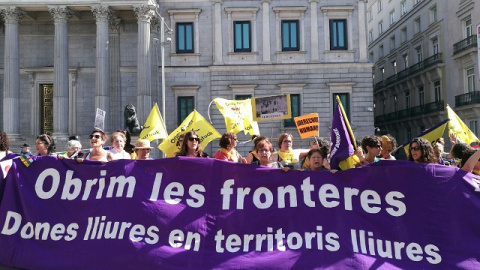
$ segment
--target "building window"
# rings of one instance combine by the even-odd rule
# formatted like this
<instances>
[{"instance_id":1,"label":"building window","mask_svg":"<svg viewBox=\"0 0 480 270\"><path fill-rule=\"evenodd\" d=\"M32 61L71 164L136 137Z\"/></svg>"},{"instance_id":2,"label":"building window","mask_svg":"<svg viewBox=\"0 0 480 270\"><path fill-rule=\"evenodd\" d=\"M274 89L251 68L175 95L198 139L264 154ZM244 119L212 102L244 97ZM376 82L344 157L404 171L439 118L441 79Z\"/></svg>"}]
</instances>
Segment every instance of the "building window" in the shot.
<instances>
[{"instance_id":1,"label":"building window","mask_svg":"<svg viewBox=\"0 0 480 270\"><path fill-rule=\"evenodd\" d=\"M435 81L434 84L434 90L435 98L435 102L437 102L441 101L441 85L440 81Z\"/></svg>"},{"instance_id":2,"label":"building window","mask_svg":"<svg viewBox=\"0 0 480 270\"><path fill-rule=\"evenodd\" d=\"M381 21L378 23L378 27L379 35L383 33L383 21Z\"/></svg>"},{"instance_id":3,"label":"building window","mask_svg":"<svg viewBox=\"0 0 480 270\"><path fill-rule=\"evenodd\" d=\"M439 48L438 39L439 38L435 37L431 40L432 46L432 51L433 55L435 55L439 53Z\"/></svg>"},{"instance_id":4,"label":"building window","mask_svg":"<svg viewBox=\"0 0 480 270\"><path fill-rule=\"evenodd\" d=\"M422 86L420 86L418 90L419 96L419 104L420 106L424 106L425 95L424 91L424 87Z\"/></svg>"},{"instance_id":5,"label":"building window","mask_svg":"<svg viewBox=\"0 0 480 270\"><path fill-rule=\"evenodd\" d=\"M330 50L346 50L348 49L347 32L347 22L344 18L339 20L330 20Z\"/></svg>"},{"instance_id":6,"label":"building window","mask_svg":"<svg viewBox=\"0 0 480 270\"><path fill-rule=\"evenodd\" d=\"M373 42L373 30L369 30L369 43Z\"/></svg>"},{"instance_id":7,"label":"building window","mask_svg":"<svg viewBox=\"0 0 480 270\"><path fill-rule=\"evenodd\" d=\"M408 127L406 129L406 135L407 141L411 141L412 137L411 133L411 129L412 128Z\"/></svg>"},{"instance_id":8,"label":"building window","mask_svg":"<svg viewBox=\"0 0 480 270\"><path fill-rule=\"evenodd\" d=\"M467 90L467 93L470 93L475 91L475 83L474 68L472 68L467 70L466 71Z\"/></svg>"},{"instance_id":9,"label":"building window","mask_svg":"<svg viewBox=\"0 0 480 270\"><path fill-rule=\"evenodd\" d=\"M193 53L194 51L193 40L194 40L193 33L193 23L176 23L176 53Z\"/></svg>"},{"instance_id":10,"label":"building window","mask_svg":"<svg viewBox=\"0 0 480 270\"><path fill-rule=\"evenodd\" d=\"M406 0L403 0L401 3L401 14L402 16L406 14L407 12L407 5Z\"/></svg>"},{"instance_id":11,"label":"building window","mask_svg":"<svg viewBox=\"0 0 480 270\"><path fill-rule=\"evenodd\" d=\"M350 121L350 104L349 93L334 93L332 97L333 99L333 110L335 110L337 103L336 96L338 96L341 102L347 117Z\"/></svg>"},{"instance_id":12,"label":"building window","mask_svg":"<svg viewBox=\"0 0 480 270\"><path fill-rule=\"evenodd\" d=\"M429 9L431 10L429 10L430 16L430 23L434 23L437 22L437 9L436 5Z\"/></svg>"},{"instance_id":13,"label":"building window","mask_svg":"<svg viewBox=\"0 0 480 270\"><path fill-rule=\"evenodd\" d=\"M383 8L383 5L382 0L378 0L377 4L378 10L379 13Z\"/></svg>"},{"instance_id":14,"label":"building window","mask_svg":"<svg viewBox=\"0 0 480 270\"><path fill-rule=\"evenodd\" d=\"M237 21L239 22L234 22L234 52L251 52L251 34L250 21Z\"/></svg>"},{"instance_id":15,"label":"building window","mask_svg":"<svg viewBox=\"0 0 480 270\"><path fill-rule=\"evenodd\" d=\"M251 98L252 96L248 94L243 95L241 94L239 95L235 95L235 100L246 100Z\"/></svg>"},{"instance_id":16,"label":"building window","mask_svg":"<svg viewBox=\"0 0 480 270\"><path fill-rule=\"evenodd\" d=\"M405 27L401 29L401 39L402 37L401 42L403 43L407 41L407 28Z\"/></svg>"},{"instance_id":17,"label":"building window","mask_svg":"<svg viewBox=\"0 0 480 270\"><path fill-rule=\"evenodd\" d=\"M367 17L369 21L373 20L373 17L372 10L370 7L367 12Z\"/></svg>"},{"instance_id":18,"label":"building window","mask_svg":"<svg viewBox=\"0 0 480 270\"><path fill-rule=\"evenodd\" d=\"M396 47L396 43L395 45L396 41L395 36L392 36L390 39L390 50L394 50Z\"/></svg>"},{"instance_id":19,"label":"building window","mask_svg":"<svg viewBox=\"0 0 480 270\"><path fill-rule=\"evenodd\" d=\"M392 60L392 67L394 74L397 74L397 63L395 59L393 62Z\"/></svg>"},{"instance_id":20,"label":"building window","mask_svg":"<svg viewBox=\"0 0 480 270\"><path fill-rule=\"evenodd\" d=\"M465 20L465 36L466 34L465 38L470 37L472 34L472 28L471 19L469 18Z\"/></svg>"},{"instance_id":21,"label":"building window","mask_svg":"<svg viewBox=\"0 0 480 270\"><path fill-rule=\"evenodd\" d=\"M405 106L408 110L411 106L410 93L410 91L405 91Z\"/></svg>"},{"instance_id":22,"label":"building window","mask_svg":"<svg viewBox=\"0 0 480 270\"><path fill-rule=\"evenodd\" d=\"M285 20L281 22L282 28L281 29L282 35L282 51L298 51L300 50L299 39L299 21L297 20Z\"/></svg>"},{"instance_id":23,"label":"building window","mask_svg":"<svg viewBox=\"0 0 480 270\"><path fill-rule=\"evenodd\" d=\"M385 46L381 45L379 47L379 56L380 58L384 56L384 47Z\"/></svg>"},{"instance_id":24,"label":"building window","mask_svg":"<svg viewBox=\"0 0 480 270\"><path fill-rule=\"evenodd\" d=\"M417 63L421 63L419 62L423 61L423 56L422 47L420 46L416 47L415 49L417 57Z\"/></svg>"},{"instance_id":25,"label":"building window","mask_svg":"<svg viewBox=\"0 0 480 270\"><path fill-rule=\"evenodd\" d=\"M293 127L297 126L295 124L294 117L297 117L301 115L300 112L300 94L290 94L290 98L291 110L292 117L293 118L284 120L284 127Z\"/></svg>"},{"instance_id":26,"label":"building window","mask_svg":"<svg viewBox=\"0 0 480 270\"><path fill-rule=\"evenodd\" d=\"M472 120L470 121L469 122L469 127L470 131L472 131L477 137L478 135L478 124L477 120Z\"/></svg>"},{"instance_id":27,"label":"building window","mask_svg":"<svg viewBox=\"0 0 480 270\"><path fill-rule=\"evenodd\" d=\"M384 79L385 68L383 67L381 68L380 69L381 81L385 80Z\"/></svg>"},{"instance_id":28,"label":"building window","mask_svg":"<svg viewBox=\"0 0 480 270\"><path fill-rule=\"evenodd\" d=\"M408 54L404 54L403 56L404 66L405 69L409 67L408 58Z\"/></svg>"},{"instance_id":29,"label":"building window","mask_svg":"<svg viewBox=\"0 0 480 270\"><path fill-rule=\"evenodd\" d=\"M414 4L418 4L421 0L415 0L414 3Z\"/></svg>"},{"instance_id":30,"label":"building window","mask_svg":"<svg viewBox=\"0 0 480 270\"><path fill-rule=\"evenodd\" d=\"M182 97L178 97L178 123L176 124L180 125L185 119L194 109L194 97L192 96L180 96Z\"/></svg>"},{"instance_id":31,"label":"building window","mask_svg":"<svg viewBox=\"0 0 480 270\"><path fill-rule=\"evenodd\" d=\"M414 33L416 34L420 32L421 30L421 21L419 16L418 18L414 19Z\"/></svg>"},{"instance_id":32,"label":"building window","mask_svg":"<svg viewBox=\"0 0 480 270\"><path fill-rule=\"evenodd\" d=\"M375 53L371 52L369 54L369 61L373 63L374 61L374 54Z\"/></svg>"},{"instance_id":33,"label":"building window","mask_svg":"<svg viewBox=\"0 0 480 270\"><path fill-rule=\"evenodd\" d=\"M396 95L394 95L393 98L394 111L397 112L398 110L398 96Z\"/></svg>"},{"instance_id":34,"label":"building window","mask_svg":"<svg viewBox=\"0 0 480 270\"><path fill-rule=\"evenodd\" d=\"M392 10L390 13L390 25L394 24L396 22L395 15L395 10Z\"/></svg>"}]
</instances>

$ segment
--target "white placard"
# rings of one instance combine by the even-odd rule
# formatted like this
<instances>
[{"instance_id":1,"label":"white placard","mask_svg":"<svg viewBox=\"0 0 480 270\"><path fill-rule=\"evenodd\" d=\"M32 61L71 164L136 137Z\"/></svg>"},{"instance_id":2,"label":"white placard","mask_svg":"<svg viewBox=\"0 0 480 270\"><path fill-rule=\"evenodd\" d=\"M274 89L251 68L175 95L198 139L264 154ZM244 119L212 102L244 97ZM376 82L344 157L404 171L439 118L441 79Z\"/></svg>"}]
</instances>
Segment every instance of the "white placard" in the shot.
<instances>
[{"instance_id":1,"label":"white placard","mask_svg":"<svg viewBox=\"0 0 480 270\"><path fill-rule=\"evenodd\" d=\"M96 109L96 113L95 120L94 129L99 129L104 130L104 125L106 112L105 111L98 108Z\"/></svg>"}]
</instances>

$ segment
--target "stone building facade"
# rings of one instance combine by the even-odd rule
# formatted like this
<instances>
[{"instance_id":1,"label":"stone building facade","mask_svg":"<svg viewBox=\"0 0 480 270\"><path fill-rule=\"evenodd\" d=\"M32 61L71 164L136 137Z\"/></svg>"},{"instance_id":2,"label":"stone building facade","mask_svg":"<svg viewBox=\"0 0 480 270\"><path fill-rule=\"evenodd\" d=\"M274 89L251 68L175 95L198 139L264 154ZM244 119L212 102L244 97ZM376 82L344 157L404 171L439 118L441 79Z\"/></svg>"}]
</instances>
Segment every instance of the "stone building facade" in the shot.
<instances>
[{"instance_id":1,"label":"stone building facade","mask_svg":"<svg viewBox=\"0 0 480 270\"><path fill-rule=\"evenodd\" d=\"M281 1L275 0L242 1L218 0L190 1L179 0L103 1L69 0L44 2L20 0L13 7L9 1L0 0L4 22L0 26L3 30L0 35L0 78L2 85L0 127L19 141L30 141L47 127L60 142L73 133L80 135L86 144L86 135L93 129L96 107L106 111L106 132L123 128L123 109L130 103L136 106L140 123L144 122L155 101L162 112L162 85L161 52L164 47L166 123L169 132L173 131L191 110L195 109L208 119L209 114L214 127L222 134L225 130L224 119L214 106L208 107L214 98L234 99L284 94L291 94L294 114L300 115L317 112L320 117L320 137L329 137L333 106L334 94L340 94L348 113L356 137L373 134L372 64L368 62L365 19L367 0L328 1L324 0ZM261 134L276 138L281 132L291 132L298 138L298 133L290 121L259 122ZM161 34L162 16L165 22L164 43ZM308 146L308 140L299 141L294 146ZM218 146L214 141L207 152L213 152ZM244 154L251 145L243 145L241 150ZM238 134L241 140L249 137Z\"/></svg>"},{"instance_id":2,"label":"stone building facade","mask_svg":"<svg viewBox=\"0 0 480 270\"><path fill-rule=\"evenodd\" d=\"M477 1L469 0L446 1L442 0L405 0L399 1L375 0L368 3L367 12L368 39L370 60L375 63L374 72L375 125L380 128L381 133L390 133L402 142L407 141L429 128L447 118L445 107L447 103L463 120L475 134L479 134L478 123L480 112L479 76L476 27L480 22L477 14L480 14L480 6Z\"/></svg>"}]
</instances>

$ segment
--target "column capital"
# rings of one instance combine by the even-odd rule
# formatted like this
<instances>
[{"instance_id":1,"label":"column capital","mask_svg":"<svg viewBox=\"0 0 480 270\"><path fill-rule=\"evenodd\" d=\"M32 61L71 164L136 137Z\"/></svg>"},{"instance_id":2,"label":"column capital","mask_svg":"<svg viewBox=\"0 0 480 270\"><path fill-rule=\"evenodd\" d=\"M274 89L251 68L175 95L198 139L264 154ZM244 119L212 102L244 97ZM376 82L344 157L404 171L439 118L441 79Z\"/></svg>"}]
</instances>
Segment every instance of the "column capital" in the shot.
<instances>
[{"instance_id":1,"label":"column capital","mask_svg":"<svg viewBox=\"0 0 480 270\"><path fill-rule=\"evenodd\" d=\"M20 20L24 15L24 13L18 8L14 6L9 6L5 7L2 7L0 11L2 15L2 16L7 24L18 23Z\"/></svg>"},{"instance_id":2,"label":"column capital","mask_svg":"<svg viewBox=\"0 0 480 270\"><path fill-rule=\"evenodd\" d=\"M154 8L150 6L143 5L141 6L136 6L134 7L134 11L138 21L147 22L149 23L154 16L155 16L155 12Z\"/></svg>"},{"instance_id":3,"label":"column capital","mask_svg":"<svg viewBox=\"0 0 480 270\"><path fill-rule=\"evenodd\" d=\"M357 0L357 2L363 2L368 3L368 0Z\"/></svg>"},{"instance_id":4,"label":"column capital","mask_svg":"<svg viewBox=\"0 0 480 270\"><path fill-rule=\"evenodd\" d=\"M111 14L109 18L109 30L115 33L119 33L120 31L121 19L117 17L112 14Z\"/></svg>"},{"instance_id":5,"label":"column capital","mask_svg":"<svg viewBox=\"0 0 480 270\"><path fill-rule=\"evenodd\" d=\"M157 16L153 16L155 17L152 17L151 22L151 30L152 32L156 32L160 31L160 28L161 24L160 26L161 21Z\"/></svg>"},{"instance_id":6,"label":"column capital","mask_svg":"<svg viewBox=\"0 0 480 270\"><path fill-rule=\"evenodd\" d=\"M92 11L95 18L96 22L109 22L109 18L111 15L111 10L109 6L103 5L96 5L91 7L91 11Z\"/></svg>"},{"instance_id":7,"label":"column capital","mask_svg":"<svg viewBox=\"0 0 480 270\"><path fill-rule=\"evenodd\" d=\"M65 6L48 6L49 12L51 13L52 17L54 20L54 22L65 23L70 19L72 15L69 9Z\"/></svg>"},{"instance_id":8,"label":"column capital","mask_svg":"<svg viewBox=\"0 0 480 270\"><path fill-rule=\"evenodd\" d=\"M262 0L261 3L264 4L265 3L270 4L271 2L271 0Z\"/></svg>"},{"instance_id":9,"label":"column capital","mask_svg":"<svg viewBox=\"0 0 480 270\"><path fill-rule=\"evenodd\" d=\"M317 3L320 1L318 0L309 0L310 3L314 2Z\"/></svg>"}]
</instances>

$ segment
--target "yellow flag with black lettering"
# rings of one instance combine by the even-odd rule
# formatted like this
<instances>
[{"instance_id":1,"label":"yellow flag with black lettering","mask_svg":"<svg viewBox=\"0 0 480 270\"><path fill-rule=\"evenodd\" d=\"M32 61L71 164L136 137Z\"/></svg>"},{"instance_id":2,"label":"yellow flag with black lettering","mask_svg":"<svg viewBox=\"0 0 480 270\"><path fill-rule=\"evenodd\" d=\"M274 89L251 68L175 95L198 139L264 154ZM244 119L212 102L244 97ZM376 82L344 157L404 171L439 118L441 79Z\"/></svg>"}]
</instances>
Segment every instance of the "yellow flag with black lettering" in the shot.
<instances>
[{"instance_id":1,"label":"yellow flag with black lettering","mask_svg":"<svg viewBox=\"0 0 480 270\"><path fill-rule=\"evenodd\" d=\"M452 135L456 137L458 141L465 143L469 145L473 142L478 142L479 140L474 133L470 131L470 130L458 116L448 105L446 107L447 111L447 115L450 120L448 125L448 129L449 135L450 137Z\"/></svg>"},{"instance_id":2,"label":"yellow flag with black lettering","mask_svg":"<svg viewBox=\"0 0 480 270\"><path fill-rule=\"evenodd\" d=\"M427 140L428 140L433 146L437 139L441 138L443 135L448 121L449 123L449 119L447 119L439 123L418 135L417 137L419 137L423 138ZM409 156L409 151L410 153L409 147L410 141L403 145L405 153L406 153L407 157Z\"/></svg>"},{"instance_id":3,"label":"yellow flag with black lettering","mask_svg":"<svg viewBox=\"0 0 480 270\"><path fill-rule=\"evenodd\" d=\"M200 139L200 144L203 149L214 139L221 137L220 133L199 113L195 110L189 114L181 124L173 132L169 134L167 139L162 142L158 147L158 149L165 153L169 157L173 157L175 152L179 151L179 147L176 146L176 144L180 135L189 131L195 131Z\"/></svg>"},{"instance_id":4,"label":"yellow flag with black lettering","mask_svg":"<svg viewBox=\"0 0 480 270\"><path fill-rule=\"evenodd\" d=\"M251 99L241 100L228 100L221 98L216 98L212 101L214 101L217 107L224 117L225 121L226 129L228 132L237 133L243 130L245 134L249 133L251 135L259 135L259 128L257 122L253 120L252 113Z\"/></svg>"},{"instance_id":5,"label":"yellow flag with black lettering","mask_svg":"<svg viewBox=\"0 0 480 270\"><path fill-rule=\"evenodd\" d=\"M157 103L155 103L152 109L145 122L144 127L139 136L139 139L145 139L151 141L158 139L163 139L167 138L168 133L167 133L164 122L160 113Z\"/></svg>"}]
</instances>

